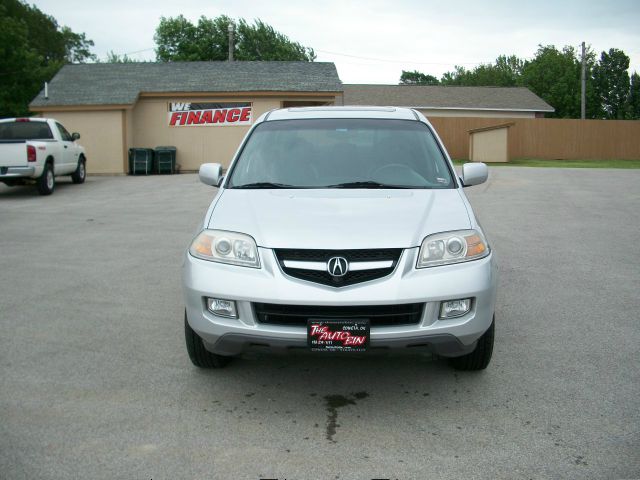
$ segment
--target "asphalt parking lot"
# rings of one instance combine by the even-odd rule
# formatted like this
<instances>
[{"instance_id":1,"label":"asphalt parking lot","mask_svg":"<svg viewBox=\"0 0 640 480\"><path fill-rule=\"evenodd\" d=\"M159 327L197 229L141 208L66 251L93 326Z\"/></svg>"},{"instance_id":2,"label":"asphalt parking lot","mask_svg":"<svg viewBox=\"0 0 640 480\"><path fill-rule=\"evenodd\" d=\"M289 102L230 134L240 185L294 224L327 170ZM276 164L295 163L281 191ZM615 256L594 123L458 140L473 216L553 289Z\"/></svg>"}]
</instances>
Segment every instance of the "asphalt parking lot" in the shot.
<instances>
[{"instance_id":1,"label":"asphalt parking lot","mask_svg":"<svg viewBox=\"0 0 640 480\"><path fill-rule=\"evenodd\" d=\"M152 177L91 177L81 186L62 179L52 197L39 197L33 188L0 186L0 479L126 478L131 479L285 478L289 479L452 478L640 478L640 298L640 257L636 243L640 237L640 170L587 170L493 167L489 183L467 190L498 256L501 271L494 358L487 371L477 373L455 372L444 362L413 354L365 358L251 355L222 370L200 371L190 364L183 342L183 309L179 274L183 251L215 191L199 183L195 175Z\"/></svg>"}]
</instances>

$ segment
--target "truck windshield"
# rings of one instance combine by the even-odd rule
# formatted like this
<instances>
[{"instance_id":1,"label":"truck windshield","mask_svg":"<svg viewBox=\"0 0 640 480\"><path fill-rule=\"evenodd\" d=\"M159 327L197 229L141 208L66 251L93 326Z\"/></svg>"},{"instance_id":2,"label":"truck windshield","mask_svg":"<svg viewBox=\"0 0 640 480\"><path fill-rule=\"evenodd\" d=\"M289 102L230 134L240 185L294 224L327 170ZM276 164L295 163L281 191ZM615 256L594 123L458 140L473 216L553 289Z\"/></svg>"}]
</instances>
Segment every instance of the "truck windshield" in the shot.
<instances>
[{"instance_id":1,"label":"truck windshield","mask_svg":"<svg viewBox=\"0 0 640 480\"><path fill-rule=\"evenodd\" d=\"M421 122L401 120L375 119L314 119L310 120L288 120L264 122L255 128L230 173L228 188L418 188L432 189L455 188L450 169L430 129Z\"/></svg>"},{"instance_id":2,"label":"truck windshield","mask_svg":"<svg viewBox=\"0 0 640 480\"><path fill-rule=\"evenodd\" d=\"M53 139L52 133L47 123L40 121L35 122L27 121L22 121L20 122L10 122L0 123L0 140L17 140L21 141L28 140Z\"/></svg>"}]
</instances>

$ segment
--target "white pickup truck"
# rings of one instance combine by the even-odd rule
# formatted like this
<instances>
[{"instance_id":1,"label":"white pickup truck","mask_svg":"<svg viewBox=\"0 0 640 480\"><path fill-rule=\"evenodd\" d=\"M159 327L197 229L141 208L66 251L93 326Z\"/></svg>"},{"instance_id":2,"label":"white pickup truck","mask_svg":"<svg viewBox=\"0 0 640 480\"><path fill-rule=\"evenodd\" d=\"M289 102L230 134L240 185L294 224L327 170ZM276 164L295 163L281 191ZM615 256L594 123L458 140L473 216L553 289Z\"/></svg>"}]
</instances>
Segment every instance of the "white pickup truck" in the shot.
<instances>
[{"instance_id":1,"label":"white pickup truck","mask_svg":"<svg viewBox=\"0 0 640 480\"><path fill-rule=\"evenodd\" d=\"M55 176L70 175L73 183L79 184L84 182L86 174L86 156L83 147L75 142L81 136L77 133L70 134L60 123L53 119L37 118L12 118L0 120L0 181L9 186L31 184L35 184L40 194L45 195L51 194L55 189Z\"/></svg>"}]
</instances>

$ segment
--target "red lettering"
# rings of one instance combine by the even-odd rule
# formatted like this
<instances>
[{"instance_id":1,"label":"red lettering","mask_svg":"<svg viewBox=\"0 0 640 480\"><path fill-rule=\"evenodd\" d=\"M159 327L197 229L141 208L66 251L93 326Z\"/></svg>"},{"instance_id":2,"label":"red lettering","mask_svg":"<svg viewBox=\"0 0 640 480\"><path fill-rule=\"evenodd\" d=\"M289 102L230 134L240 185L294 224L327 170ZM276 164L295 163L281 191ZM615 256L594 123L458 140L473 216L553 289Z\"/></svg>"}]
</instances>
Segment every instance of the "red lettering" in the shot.
<instances>
[{"instance_id":1,"label":"red lettering","mask_svg":"<svg viewBox=\"0 0 640 480\"><path fill-rule=\"evenodd\" d=\"M246 122L250 121L251 109L251 107L246 107L242 109L241 114L239 120L242 122Z\"/></svg>"},{"instance_id":2,"label":"red lettering","mask_svg":"<svg viewBox=\"0 0 640 480\"><path fill-rule=\"evenodd\" d=\"M191 111L188 113L187 124L187 125L198 124L200 123L200 116L202 112L200 111Z\"/></svg>"},{"instance_id":3,"label":"red lettering","mask_svg":"<svg viewBox=\"0 0 640 480\"><path fill-rule=\"evenodd\" d=\"M356 346L363 345L365 340L365 336L351 336L345 340L344 344L347 346Z\"/></svg>"},{"instance_id":4,"label":"red lettering","mask_svg":"<svg viewBox=\"0 0 640 480\"><path fill-rule=\"evenodd\" d=\"M345 346L361 346L365 344L366 336L357 335L353 335L348 331L331 331L327 325L315 325L311 325L311 329L310 336L318 338L318 344L323 344L336 341L341 342Z\"/></svg>"},{"instance_id":5,"label":"red lettering","mask_svg":"<svg viewBox=\"0 0 640 480\"><path fill-rule=\"evenodd\" d=\"M231 109L228 111L227 118L227 122L237 122L239 118L240 114L240 110L238 109Z\"/></svg>"},{"instance_id":6,"label":"red lettering","mask_svg":"<svg viewBox=\"0 0 640 480\"><path fill-rule=\"evenodd\" d=\"M337 331L333 332L322 332L320 335L320 340L338 340L343 341L347 340L350 336L350 332L344 332Z\"/></svg>"},{"instance_id":7,"label":"red lettering","mask_svg":"<svg viewBox=\"0 0 640 480\"><path fill-rule=\"evenodd\" d=\"M212 123L224 123L227 111L228 110L216 110L214 114L213 121Z\"/></svg>"},{"instance_id":8,"label":"red lettering","mask_svg":"<svg viewBox=\"0 0 640 480\"><path fill-rule=\"evenodd\" d=\"M170 126L175 126L176 122L182 115L182 113L180 112L173 112L170 119Z\"/></svg>"},{"instance_id":9,"label":"red lettering","mask_svg":"<svg viewBox=\"0 0 640 480\"><path fill-rule=\"evenodd\" d=\"M212 123L212 112L211 110L207 110L203 112L200 119L200 124L205 124Z\"/></svg>"},{"instance_id":10,"label":"red lettering","mask_svg":"<svg viewBox=\"0 0 640 480\"><path fill-rule=\"evenodd\" d=\"M311 331L312 336L315 336L323 332L325 332L329 329L328 328L327 326L313 325L311 327L312 329L312 333Z\"/></svg>"},{"instance_id":11,"label":"red lettering","mask_svg":"<svg viewBox=\"0 0 640 480\"><path fill-rule=\"evenodd\" d=\"M185 125L212 124L218 123L221 124L227 123L250 122L252 114L252 107L245 107L241 108L226 109L210 110L204 110L182 111L170 112L169 126Z\"/></svg>"}]
</instances>

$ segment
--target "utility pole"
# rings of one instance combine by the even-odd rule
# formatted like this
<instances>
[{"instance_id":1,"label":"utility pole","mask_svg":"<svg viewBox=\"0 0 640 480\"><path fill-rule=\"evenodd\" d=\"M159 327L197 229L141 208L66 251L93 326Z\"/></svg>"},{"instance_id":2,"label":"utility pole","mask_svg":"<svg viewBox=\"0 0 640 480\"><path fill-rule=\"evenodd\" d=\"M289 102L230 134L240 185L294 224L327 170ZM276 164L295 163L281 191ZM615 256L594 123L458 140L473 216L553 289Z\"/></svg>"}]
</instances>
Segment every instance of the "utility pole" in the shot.
<instances>
[{"instance_id":1,"label":"utility pole","mask_svg":"<svg viewBox=\"0 0 640 480\"><path fill-rule=\"evenodd\" d=\"M228 28L229 44L228 55L228 59L230 62L234 61L234 25L233 23L229 23Z\"/></svg>"},{"instance_id":2,"label":"utility pole","mask_svg":"<svg viewBox=\"0 0 640 480\"><path fill-rule=\"evenodd\" d=\"M581 57L581 119L585 120L586 116L586 68L585 47L585 43L583 40L581 47L582 52Z\"/></svg>"}]
</instances>

